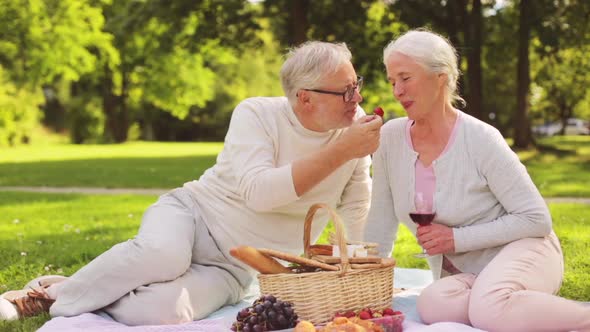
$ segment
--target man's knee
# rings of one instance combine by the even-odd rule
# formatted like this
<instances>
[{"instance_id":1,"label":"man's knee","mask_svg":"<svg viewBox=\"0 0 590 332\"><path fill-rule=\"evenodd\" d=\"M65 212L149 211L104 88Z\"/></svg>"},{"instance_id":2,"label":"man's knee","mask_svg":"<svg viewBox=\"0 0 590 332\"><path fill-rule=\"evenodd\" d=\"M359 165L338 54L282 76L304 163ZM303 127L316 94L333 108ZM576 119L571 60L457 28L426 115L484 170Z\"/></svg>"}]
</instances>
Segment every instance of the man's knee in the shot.
<instances>
[{"instance_id":1,"label":"man's knee","mask_svg":"<svg viewBox=\"0 0 590 332\"><path fill-rule=\"evenodd\" d=\"M115 320L122 323L130 326L145 325L160 325L177 324L189 322L193 320L193 310L188 293L184 291L179 294L160 294L156 297L137 296L133 294L128 295L105 309Z\"/></svg>"}]
</instances>

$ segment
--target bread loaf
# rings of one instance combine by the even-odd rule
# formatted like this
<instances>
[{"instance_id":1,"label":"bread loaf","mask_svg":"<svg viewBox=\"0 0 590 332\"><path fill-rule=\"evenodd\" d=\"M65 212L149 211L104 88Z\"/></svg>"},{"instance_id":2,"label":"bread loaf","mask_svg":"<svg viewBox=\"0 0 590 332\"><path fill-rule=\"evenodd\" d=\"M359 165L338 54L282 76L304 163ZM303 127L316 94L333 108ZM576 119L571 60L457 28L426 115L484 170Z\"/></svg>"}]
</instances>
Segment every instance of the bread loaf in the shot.
<instances>
[{"instance_id":1,"label":"bread loaf","mask_svg":"<svg viewBox=\"0 0 590 332\"><path fill-rule=\"evenodd\" d=\"M241 246L230 249L230 254L234 257L248 265L263 274L292 273L292 271L278 262L277 260L262 253L255 248L248 246Z\"/></svg>"}]
</instances>

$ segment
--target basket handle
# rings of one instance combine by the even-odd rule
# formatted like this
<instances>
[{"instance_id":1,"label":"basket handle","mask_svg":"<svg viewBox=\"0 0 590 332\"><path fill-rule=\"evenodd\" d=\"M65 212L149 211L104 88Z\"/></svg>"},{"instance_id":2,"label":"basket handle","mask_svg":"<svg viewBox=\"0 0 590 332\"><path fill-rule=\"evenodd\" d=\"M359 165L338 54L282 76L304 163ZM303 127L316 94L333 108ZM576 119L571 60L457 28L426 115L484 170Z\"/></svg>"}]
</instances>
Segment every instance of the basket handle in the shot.
<instances>
[{"instance_id":1,"label":"basket handle","mask_svg":"<svg viewBox=\"0 0 590 332\"><path fill-rule=\"evenodd\" d=\"M326 204L322 203L316 203L310 207L305 219L304 230L304 256L307 258L311 258L310 249L310 240L311 226L315 213L321 208L327 209L331 216L336 232L336 241L340 249L341 265L341 270L344 272L350 268L349 259L347 251L347 244L344 232L342 220L332 208Z\"/></svg>"}]
</instances>

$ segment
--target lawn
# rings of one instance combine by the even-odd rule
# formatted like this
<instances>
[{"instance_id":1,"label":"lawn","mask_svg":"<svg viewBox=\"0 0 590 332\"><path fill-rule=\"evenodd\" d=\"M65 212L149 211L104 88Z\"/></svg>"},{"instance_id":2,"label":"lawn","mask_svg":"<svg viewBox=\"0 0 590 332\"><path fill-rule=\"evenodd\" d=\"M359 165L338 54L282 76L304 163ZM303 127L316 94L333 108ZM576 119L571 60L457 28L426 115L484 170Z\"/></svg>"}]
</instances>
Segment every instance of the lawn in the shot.
<instances>
[{"instance_id":1,"label":"lawn","mask_svg":"<svg viewBox=\"0 0 590 332\"><path fill-rule=\"evenodd\" d=\"M548 138L544 138L538 141L538 149L529 151L519 152L519 157L527 167L530 174L538 188L545 197L562 197L566 196L575 197L590 197L590 136L556 136Z\"/></svg>"},{"instance_id":2,"label":"lawn","mask_svg":"<svg viewBox=\"0 0 590 332\"><path fill-rule=\"evenodd\" d=\"M0 154L0 186L49 186L66 187L71 186L121 188L174 188L190 180L196 179L208 168L215 163L216 156L222 147L222 143L178 143L132 142L118 145L79 145L57 144L38 146L25 146L2 150ZM590 146L590 136L557 136L539 140L539 149L519 152L520 157L527 167L533 179L545 197L559 196L590 197Z\"/></svg>"},{"instance_id":3,"label":"lawn","mask_svg":"<svg viewBox=\"0 0 590 332\"><path fill-rule=\"evenodd\" d=\"M0 186L37 186L78 187L135 188L174 188L189 180L196 179L208 168L215 163L216 157L223 145L222 143L170 143L148 142L132 142L118 145L84 145L56 144L45 146L22 146L3 150L0 154Z\"/></svg>"},{"instance_id":4,"label":"lawn","mask_svg":"<svg viewBox=\"0 0 590 332\"><path fill-rule=\"evenodd\" d=\"M58 274L69 275L113 245L133 237L140 222L142 213L156 198L156 196L51 194L0 192L0 292L21 287L34 277L45 274ZM590 205L558 203L550 205L556 231L562 242L566 263L566 275L560 294L573 299L590 301L590 281L587 277L587 271L590 271L590 261L585 254L590 250L590 245L587 240L590 236ZM414 258L412 254L420 250L413 237L405 227L402 226L394 255L400 267L426 268L426 261ZM0 331L34 331L47 320L48 316L44 316L13 322L0 322Z\"/></svg>"}]
</instances>

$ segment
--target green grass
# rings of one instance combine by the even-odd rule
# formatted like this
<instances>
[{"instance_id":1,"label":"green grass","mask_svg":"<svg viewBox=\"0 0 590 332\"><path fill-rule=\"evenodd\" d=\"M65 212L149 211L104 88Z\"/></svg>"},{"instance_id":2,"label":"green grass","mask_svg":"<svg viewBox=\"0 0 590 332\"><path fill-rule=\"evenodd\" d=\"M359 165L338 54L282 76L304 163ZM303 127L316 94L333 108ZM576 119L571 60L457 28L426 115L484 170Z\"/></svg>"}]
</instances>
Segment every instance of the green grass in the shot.
<instances>
[{"instance_id":1,"label":"green grass","mask_svg":"<svg viewBox=\"0 0 590 332\"><path fill-rule=\"evenodd\" d=\"M0 192L0 292L20 288L32 278L46 274L57 274L70 275L91 260L115 244L133 237L136 233L143 211L156 200L156 196L51 194ZM590 245L587 240L590 236L590 206L578 204L560 204L550 204L556 231L562 242L566 263L566 276L560 294L576 300L590 301L590 281L587 277L590 261L585 254L590 251ZM401 227L395 252L399 267L427 268L425 260L413 258L412 254L420 250L414 238L405 227ZM0 322L0 331L35 331L50 317L44 316L13 322ZM324 240L328 229L323 234Z\"/></svg>"},{"instance_id":2,"label":"green grass","mask_svg":"<svg viewBox=\"0 0 590 332\"><path fill-rule=\"evenodd\" d=\"M24 146L0 150L0 186L49 186L66 187L71 186L121 188L173 188L193 179L197 179L205 170L215 163L216 156L222 147L222 143L179 143L133 142L119 145L83 145L53 144ZM557 136L539 140L540 149L518 152L544 197L560 196L590 197L590 146L590 136Z\"/></svg>"},{"instance_id":3,"label":"green grass","mask_svg":"<svg viewBox=\"0 0 590 332\"><path fill-rule=\"evenodd\" d=\"M133 142L119 145L80 145L62 144L22 146L0 150L0 186L47 186L68 187L79 186L83 187L132 188L173 188L193 179L197 179L205 170L215 163L216 157L222 147L222 143L169 143L147 142Z\"/></svg>"},{"instance_id":4,"label":"green grass","mask_svg":"<svg viewBox=\"0 0 590 332\"><path fill-rule=\"evenodd\" d=\"M527 168L533 180L541 192L544 197L590 197L590 162L590 136L556 136L538 140L539 148L535 150L519 152L519 156Z\"/></svg>"},{"instance_id":5,"label":"green grass","mask_svg":"<svg viewBox=\"0 0 590 332\"><path fill-rule=\"evenodd\" d=\"M48 274L57 274L70 275L113 245L133 237L136 233L143 212L147 206L156 200L157 196L131 196L121 195L113 196L62 194L40 194L0 192L0 293L13 289L19 289L31 279L38 276ZM0 322L0 331L36 331L48 318L48 314L38 317L12 322Z\"/></svg>"}]
</instances>

